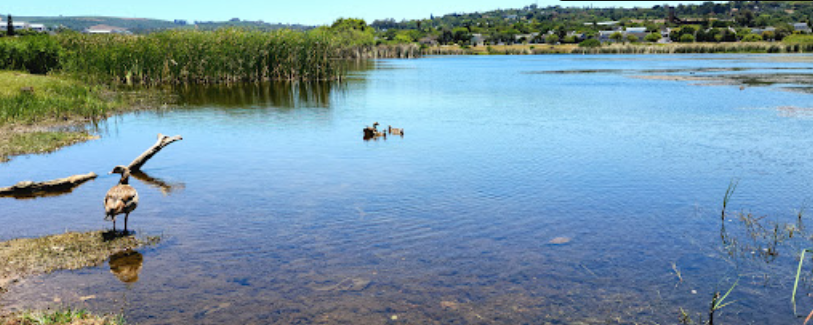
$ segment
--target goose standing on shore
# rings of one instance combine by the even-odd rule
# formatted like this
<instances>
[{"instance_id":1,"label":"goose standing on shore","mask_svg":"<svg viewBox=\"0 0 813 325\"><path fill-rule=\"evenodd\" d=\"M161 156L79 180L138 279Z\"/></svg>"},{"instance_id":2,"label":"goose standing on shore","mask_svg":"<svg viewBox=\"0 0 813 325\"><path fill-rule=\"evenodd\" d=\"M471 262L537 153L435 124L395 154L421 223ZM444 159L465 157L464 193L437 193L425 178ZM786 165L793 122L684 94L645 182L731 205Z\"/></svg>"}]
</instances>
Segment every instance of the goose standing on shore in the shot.
<instances>
[{"instance_id":1,"label":"goose standing on shore","mask_svg":"<svg viewBox=\"0 0 813 325\"><path fill-rule=\"evenodd\" d=\"M129 213L136 209L138 202L138 194L136 190L128 184L130 175L129 169L124 166L116 166L109 174L117 173L122 175L118 185L111 188L107 193L104 200L105 212L105 221L113 221L113 231L115 232L116 215L125 214L124 234L127 234L127 224Z\"/></svg>"}]
</instances>

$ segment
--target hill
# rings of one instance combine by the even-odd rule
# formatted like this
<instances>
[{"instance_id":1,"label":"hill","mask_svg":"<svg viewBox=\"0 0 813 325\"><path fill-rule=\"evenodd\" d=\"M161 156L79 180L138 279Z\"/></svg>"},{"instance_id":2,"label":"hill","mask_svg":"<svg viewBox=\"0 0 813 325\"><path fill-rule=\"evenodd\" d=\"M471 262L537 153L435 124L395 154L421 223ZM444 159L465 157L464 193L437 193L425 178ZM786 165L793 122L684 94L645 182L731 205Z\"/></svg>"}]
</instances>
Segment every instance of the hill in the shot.
<instances>
[{"instance_id":1,"label":"hill","mask_svg":"<svg viewBox=\"0 0 813 325\"><path fill-rule=\"evenodd\" d=\"M103 25L124 28L136 34L141 34L161 30L179 28L195 28L195 25L189 24L185 21L176 20L172 21L144 18L130 18L114 17L92 16L59 16L55 17L43 16L13 16L14 21L20 22L37 23L43 24L52 29L60 26L77 31L81 31L92 26ZM200 22L196 22L199 29L211 30L223 27L238 27L263 30L271 30L283 28L305 30L313 28L312 26L280 24L273 24L260 21L242 21L233 19L232 21L214 22L216 21Z\"/></svg>"}]
</instances>

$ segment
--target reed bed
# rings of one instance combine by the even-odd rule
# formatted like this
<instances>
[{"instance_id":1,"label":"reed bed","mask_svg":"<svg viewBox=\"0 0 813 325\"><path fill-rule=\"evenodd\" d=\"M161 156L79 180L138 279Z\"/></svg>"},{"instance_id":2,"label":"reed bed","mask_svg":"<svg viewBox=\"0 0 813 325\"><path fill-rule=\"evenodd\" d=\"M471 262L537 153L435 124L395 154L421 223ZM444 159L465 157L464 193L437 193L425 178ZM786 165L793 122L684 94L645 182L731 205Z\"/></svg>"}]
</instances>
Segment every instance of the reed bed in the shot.
<instances>
[{"instance_id":1,"label":"reed bed","mask_svg":"<svg viewBox=\"0 0 813 325\"><path fill-rule=\"evenodd\" d=\"M415 44L381 44L379 45L361 45L343 46L339 48L335 56L342 59L351 59L355 60L370 59L383 59L387 58L404 59L411 59L420 57L422 53L420 47Z\"/></svg>"},{"instance_id":2,"label":"reed bed","mask_svg":"<svg viewBox=\"0 0 813 325\"><path fill-rule=\"evenodd\" d=\"M746 43L701 43L679 44L610 44L612 45L593 48L575 48L570 52L573 54L678 54L701 53L803 53L813 51L813 44L803 44L805 43L794 44L775 42L750 42Z\"/></svg>"},{"instance_id":3,"label":"reed bed","mask_svg":"<svg viewBox=\"0 0 813 325\"><path fill-rule=\"evenodd\" d=\"M329 34L322 31L300 32L283 29L269 32L237 29L223 29L211 32L191 31L167 31L141 36L117 35L90 35L74 34L60 35L60 41L66 52L63 64L64 71L116 83L157 85L162 84L242 82L270 80L328 80L340 78L341 74L332 56L339 48Z\"/></svg>"},{"instance_id":4,"label":"reed bed","mask_svg":"<svg viewBox=\"0 0 813 325\"><path fill-rule=\"evenodd\" d=\"M57 40L52 37L45 35L33 35L22 38L6 37L0 38L0 69L13 70L24 70L38 74L44 74L60 68L60 59L62 55L62 49Z\"/></svg>"}]
</instances>

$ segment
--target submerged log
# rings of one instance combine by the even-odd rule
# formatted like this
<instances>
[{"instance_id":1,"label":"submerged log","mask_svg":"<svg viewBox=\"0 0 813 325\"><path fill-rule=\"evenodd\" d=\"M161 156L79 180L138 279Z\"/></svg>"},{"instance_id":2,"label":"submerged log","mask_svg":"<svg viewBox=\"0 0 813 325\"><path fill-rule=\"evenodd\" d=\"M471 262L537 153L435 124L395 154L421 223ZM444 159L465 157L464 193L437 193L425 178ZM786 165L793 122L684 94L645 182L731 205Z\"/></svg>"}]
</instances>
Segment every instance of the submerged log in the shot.
<instances>
[{"instance_id":1,"label":"submerged log","mask_svg":"<svg viewBox=\"0 0 813 325\"><path fill-rule=\"evenodd\" d=\"M139 171L142 166L153 156L166 146L176 141L182 140L182 138L179 134L173 137L166 136L159 133L157 142L143 153L132 161L128 166L129 170L132 172Z\"/></svg>"},{"instance_id":2,"label":"submerged log","mask_svg":"<svg viewBox=\"0 0 813 325\"><path fill-rule=\"evenodd\" d=\"M42 182L22 181L12 186L0 188L0 197L5 197L9 196L18 197L30 197L56 195L63 194L69 192L74 188L87 181L98 177L95 173L91 172L83 175L76 175L64 178ZM60 192L54 194L53 192Z\"/></svg>"}]
</instances>

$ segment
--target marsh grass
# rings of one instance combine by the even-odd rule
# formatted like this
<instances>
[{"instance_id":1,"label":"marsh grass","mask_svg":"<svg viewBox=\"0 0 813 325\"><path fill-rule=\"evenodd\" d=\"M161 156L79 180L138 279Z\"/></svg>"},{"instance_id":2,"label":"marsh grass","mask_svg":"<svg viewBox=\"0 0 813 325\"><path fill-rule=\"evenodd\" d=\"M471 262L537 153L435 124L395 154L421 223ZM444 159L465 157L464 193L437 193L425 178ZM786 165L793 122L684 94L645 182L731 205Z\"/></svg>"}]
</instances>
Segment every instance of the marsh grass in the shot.
<instances>
[{"instance_id":1,"label":"marsh grass","mask_svg":"<svg viewBox=\"0 0 813 325\"><path fill-rule=\"evenodd\" d=\"M36 238L23 238L0 242L0 286L3 279L10 281L26 275L48 273L58 270L71 270L100 265L112 254L121 250L156 244L161 241L162 236L151 236L140 238L133 236L121 236L101 231L81 232L72 232Z\"/></svg>"},{"instance_id":2,"label":"marsh grass","mask_svg":"<svg viewBox=\"0 0 813 325\"><path fill-rule=\"evenodd\" d=\"M109 315L101 316L93 314L84 309L79 309L66 308L62 309L47 311L25 311L4 317L0 317L0 324L7 325L100 325L116 325L125 324L123 317L119 315Z\"/></svg>"},{"instance_id":3,"label":"marsh grass","mask_svg":"<svg viewBox=\"0 0 813 325\"><path fill-rule=\"evenodd\" d=\"M721 217L724 222L725 218L726 209L730 200L734 193L738 184L739 180L735 179L732 179L729 184L727 188L723 199Z\"/></svg>"},{"instance_id":4,"label":"marsh grass","mask_svg":"<svg viewBox=\"0 0 813 325\"><path fill-rule=\"evenodd\" d=\"M333 57L340 47L330 32L319 30L303 32L289 30L261 31L231 28L207 32L188 30L172 30L140 36L120 35L91 35L70 33L60 34L58 38L65 52L62 62L63 71L104 83L141 84L151 85L166 84L248 82L271 80L331 80L341 78L341 73Z\"/></svg>"},{"instance_id":5,"label":"marsh grass","mask_svg":"<svg viewBox=\"0 0 813 325\"><path fill-rule=\"evenodd\" d=\"M23 72L11 71L0 71L0 126L11 123L20 124L29 124L53 121L64 121L74 119L95 119L105 116L114 110L120 103L111 98L104 98L104 86L92 86L66 76L56 75L34 75ZM22 91L27 87L32 91Z\"/></svg>"}]
</instances>

